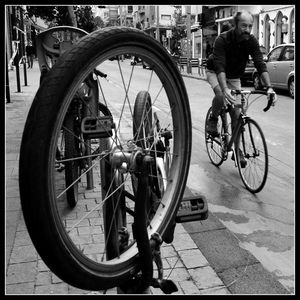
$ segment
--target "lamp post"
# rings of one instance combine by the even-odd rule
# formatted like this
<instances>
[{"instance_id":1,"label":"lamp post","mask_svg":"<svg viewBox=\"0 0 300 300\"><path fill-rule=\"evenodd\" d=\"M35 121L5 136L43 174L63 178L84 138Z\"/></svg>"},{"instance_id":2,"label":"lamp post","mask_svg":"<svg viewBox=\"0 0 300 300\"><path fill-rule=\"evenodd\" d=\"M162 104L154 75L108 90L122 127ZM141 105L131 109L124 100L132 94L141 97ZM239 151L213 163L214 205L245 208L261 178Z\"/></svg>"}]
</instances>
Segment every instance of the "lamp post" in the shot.
<instances>
[{"instance_id":1,"label":"lamp post","mask_svg":"<svg viewBox=\"0 0 300 300\"><path fill-rule=\"evenodd\" d=\"M156 38L159 42L160 41L160 37L159 24L159 7L157 4L156 9Z\"/></svg>"},{"instance_id":2,"label":"lamp post","mask_svg":"<svg viewBox=\"0 0 300 300\"><path fill-rule=\"evenodd\" d=\"M13 39L15 44L16 50L16 54L14 58L14 63L16 70L17 88L17 92L21 92L20 78L19 61L19 49L20 51L19 44L20 41L18 37L18 32L16 28L18 28L18 26L17 26L19 22L18 23L17 12L18 12L17 7L13 6L12 9L12 13L11 18L12 16L13 34Z\"/></svg>"},{"instance_id":3,"label":"lamp post","mask_svg":"<svg viewBox=\"0 0 300 300\"><path fill-rule=\"evenodd\" d=\"M186 20L187 24L186 23L187 29L187 56L188 60L187 65L187 73L191 73L190 58L191 60L191 6L186 6L186 12L187 16Z\"/></svg>"}]
</instances>

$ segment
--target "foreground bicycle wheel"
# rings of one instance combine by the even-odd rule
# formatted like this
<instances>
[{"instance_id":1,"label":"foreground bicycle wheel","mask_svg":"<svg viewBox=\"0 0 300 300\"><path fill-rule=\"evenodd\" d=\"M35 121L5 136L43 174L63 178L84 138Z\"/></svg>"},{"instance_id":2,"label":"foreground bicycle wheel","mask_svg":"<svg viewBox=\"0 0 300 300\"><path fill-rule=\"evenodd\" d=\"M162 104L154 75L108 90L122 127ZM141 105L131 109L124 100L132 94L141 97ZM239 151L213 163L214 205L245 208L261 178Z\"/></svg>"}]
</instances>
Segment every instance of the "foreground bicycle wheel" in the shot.
<instances>
[{"instance_id":1,"label":"foreground bicycle wheel","mask_svg":"<svg viewBox=\"0 0 300 300\"><path fill-rule=\"evenodd\" d=\"M217 126L219 133L220 133L218 137L212 137L207 131L207 124L212 112L212 108L210 107L207 113L205 123L205 137L206 147L209 158L214 165L216 166L220 166L223 162L225 158L224 156L223 145L224 142L222 133L224 132L223 127L223 121L220 115L218 117L218 122Z\"/></svg>"},{"instance_id":2,"label":"foreground bicycle wheel","mask_svg":"<svg viewBox=\"0 0 300 300\"><path fill-rule=\"evenodd\" d=\"M244 125L241 129L237 138L237 144L242 152L244 156L247 163L245 168L242 168L240 162L240 152L236 150L237 158L237 163L240 175L243 182L246 188L252 193L256 193L262 190L266 182L268 171L268 154L267 147L264 135L262 131L257 122L249 118L247 118Z\"/></svg>"},{"instance_id":3,"label":"foreground bicycle wheel","mask_svg":"<svg viewBox=\"0 0 300 300\"><path fill-rule=\"evenodd\" d=\"M152 211L151 216L146 222L149 236L157 232L164 238L168 229L173 223L184 192L190 162L191 144L191 121L188 98L184 84L176 65L161 44L146 34L136 29L117 27L97 31L85 37L71 50L63 55L46 76L36 95L26 121L21 145L19 175L21 201L25 222L34 245L42 259L53 272L65 282L81 289L94 290L106 289L120 285L135 275L141 269L135 236L140 224L133 224L135 212L135 202L144 200L136 198L132 179L135 175L135 166L139 155L156 156L156 136L150 137L152 142L136 140L149 139L146 134L139 134L140 126L133 129L135 99L142 90L152 97L150 102L152 118L147 114L147 118L152 120L150 132L158 132L154 120L158 119L162 128L168 128L172 134L169 144L171 161L164 191L160 198L156 196L155 206L151 207ZM58 172L55 169L57 147L65 119L71 107L77 119L81 124L81 131L70 133L72 126L68 126L68 134L74 136L74 141L78 141L82 150L79 157L68 157L69 162L80 161L80 165L87 166L81 169L80 176L71 184L69 178L74 177L75 172L70 176L66 175L66 171ZM89 87L87 78L96 81L99 88L99 100L109 113L109 116L99 115L94 103L96 94ZM138 56L150 66L150 70L144 69L140 66L130 65L131 56ZM70 208L67 199L67 192L70 188L74 192L78 191L76 207ZM95 70L107 74L107 79L97 77ZM141 119L138 124L146 124ZM87 157L81 153L88 153ZM71 188L76 184L78 188ZM150 186L151 191L156 189Z\"/></svg>"}]
</instances>

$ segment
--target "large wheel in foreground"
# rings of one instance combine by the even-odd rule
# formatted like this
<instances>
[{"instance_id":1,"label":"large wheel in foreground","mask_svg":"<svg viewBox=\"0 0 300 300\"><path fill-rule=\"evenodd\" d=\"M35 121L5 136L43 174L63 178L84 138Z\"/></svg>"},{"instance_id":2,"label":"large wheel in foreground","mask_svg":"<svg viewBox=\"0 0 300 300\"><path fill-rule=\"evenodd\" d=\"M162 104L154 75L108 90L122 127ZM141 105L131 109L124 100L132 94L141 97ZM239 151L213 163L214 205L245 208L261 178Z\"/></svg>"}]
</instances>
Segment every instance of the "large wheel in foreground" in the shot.
<instances>
[{"instance_id":1,"label":"large wheel in foreground","mask_svg":"<svg viewBox=\"0 0 300 300\"><path fill-rule=\"evenodd\" d=\"M191 120L188 97L183 80L171 57L159 42L139 30L122 27L117 27L96 31L81 39L76 46L64 54L46 76L35 97L26 122L21 144L19 176L21 201L25 222L34 245L47 266L59 277L69 284L82 289L91 290L105 289L120 285L125 282L140 270L140 263L133 228L138 228L139 224L133 224L136 198L132 186L132 178L133 170L125 164L115 164L114 157L121 158L127 154L129 146L134 141L133 130L133 110L135 98L139 91L147 91L151 97L152 111L156 113L163 127L169 128L173 135L170 146L172 159L167 178L167 186L147 226L149 237L157 231L163 238L169 226L173 224L185 187L190 163L191 145ZM55 156L58 140L65 117L71 104L76 98L79 115L82 119L87 115L91 118L91 125L95 119L99 119L98 112L89 111L91 101L95 101L86 80L96 69L108 75L106 79L94 76L92 80L97 80L99 88L99 101L111 112L114 125L107 132L109 137L85 134L82 147L88 147L92 162L88 167L94 179L94 187L88 190L84 171L81 175L78 186L78 202L71 210L66 200L65 172L55 172ZM126 242L115 246L112 255L107 255L107 244L122 239L124 233L118 231L126 224ZM129 59L120 59L137 55L150 66L152 70L144 69L140 66L131 66ZM106 170L101 170L105 164L100 162L106 158L112 168L110 176L106 177ZM100 147L101 140L109 138L113 140L111 147ZM127 221L116 222L120 216ZM102 118L100 123L110 121ZM115 235L109 239L110 231ZM110 203L105 209L105 203ZM110 59L117 56L117 60ZM106 183L105 189L101 186Z\"/></svg>"}]
</instances>

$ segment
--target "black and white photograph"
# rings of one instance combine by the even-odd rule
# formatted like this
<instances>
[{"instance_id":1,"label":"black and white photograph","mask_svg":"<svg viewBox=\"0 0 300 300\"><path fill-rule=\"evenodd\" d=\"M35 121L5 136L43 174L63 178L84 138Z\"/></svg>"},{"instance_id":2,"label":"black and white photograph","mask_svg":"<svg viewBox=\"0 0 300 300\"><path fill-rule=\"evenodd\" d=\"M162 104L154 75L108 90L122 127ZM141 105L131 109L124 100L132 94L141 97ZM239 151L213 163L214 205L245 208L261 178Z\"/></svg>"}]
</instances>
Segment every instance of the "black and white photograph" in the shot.
<instances>
[{"instance_id":1,"label":"black and white photograph","mask_svg":"<svg viewBox=\"0 0 300 300\"><path fill-rule=\"evenodd\" d=\"M4 5L4 55L5 63L4 148L5 175L4 192L4 257L5 262L4 295L285 295L295 295L295 91L294 87L295 43L295 4L216 5L178 4L129 4L16 4Z\"/></svg>"}]
</instances>

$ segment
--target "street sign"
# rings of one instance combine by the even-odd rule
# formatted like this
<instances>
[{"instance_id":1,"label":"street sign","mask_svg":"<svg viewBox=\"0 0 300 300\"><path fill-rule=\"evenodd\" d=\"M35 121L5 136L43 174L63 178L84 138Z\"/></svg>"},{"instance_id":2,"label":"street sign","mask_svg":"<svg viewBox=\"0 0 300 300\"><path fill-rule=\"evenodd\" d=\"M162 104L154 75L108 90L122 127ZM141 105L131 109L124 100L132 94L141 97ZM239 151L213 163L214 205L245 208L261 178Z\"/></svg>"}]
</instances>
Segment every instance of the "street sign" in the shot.
<instances>
[{"instance_id":1,"label":"street sign","mask_svg":"<svg viewBox=\"0 0 300 300\"><path fill-rule=\"evenodd\" d=\"M166 34L167 38L172 38L172 30L166 30Z\"/></svg>"}]
</instances>

